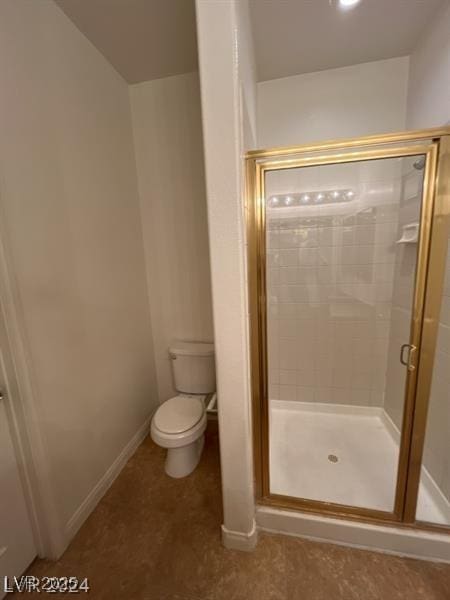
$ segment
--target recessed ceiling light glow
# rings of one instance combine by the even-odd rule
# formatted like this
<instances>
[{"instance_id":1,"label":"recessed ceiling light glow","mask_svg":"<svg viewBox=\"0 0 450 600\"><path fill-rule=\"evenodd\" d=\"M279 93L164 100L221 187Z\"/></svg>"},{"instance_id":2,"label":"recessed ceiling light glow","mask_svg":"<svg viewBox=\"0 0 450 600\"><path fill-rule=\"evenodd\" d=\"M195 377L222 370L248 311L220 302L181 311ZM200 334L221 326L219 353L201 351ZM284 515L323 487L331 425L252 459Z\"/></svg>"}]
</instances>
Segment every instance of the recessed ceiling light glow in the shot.
<instances>
[{"instance_id":1,"label":"recessed ceiling light glow","mask_svg":"<svg viewBox=\"0 0 450 600\"><path fill-rule=\"evenodd\" d=\"M357 5L360 1L361 0L338 0L339 6L340 8L344 9L348 9L353 7Z\"/></svg>"}]
</instances>

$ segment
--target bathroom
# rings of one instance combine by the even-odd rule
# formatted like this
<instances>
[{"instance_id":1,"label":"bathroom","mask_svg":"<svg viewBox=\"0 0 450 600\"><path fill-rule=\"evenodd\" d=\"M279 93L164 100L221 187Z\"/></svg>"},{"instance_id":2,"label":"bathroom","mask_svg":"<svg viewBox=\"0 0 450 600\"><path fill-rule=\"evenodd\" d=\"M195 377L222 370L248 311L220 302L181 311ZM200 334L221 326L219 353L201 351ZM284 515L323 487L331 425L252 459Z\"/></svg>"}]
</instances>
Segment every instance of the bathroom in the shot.
<instances>
[{"instance_id":1,"label":"bathroom","mask_svg":"<svg viewBox=\"0 0 450 600\"><path fill-rule=\"evenodd\" d=\"M447 221L420 210L437 171L436 198L440 197L446 170L435 147L445 148L450 118L450 9L448 0L411 1L177 0L1 0L0 266L2 318L2 488L10 491L1 507L0 574L89 578L91 597L171 598L242 597L390 597L447 598L449 589L448 472L448 284L438 280L449 264L430 241L431 280L423 253L432 220L442 240ZM181 412L202 425L188 444L192 452L185 472L171 472L173 424ZM254 221L253 169L269 159L256 151L285 147L266 176L265 229ZM427 323L422 346L407 338L409 325L416 334L425 315L413 316L414 272L420 272L423 295L433 289L434 331ZM199 362L205 365L206 388L180 384L184 362L189 378ZM413 479L421 478L421 452L429 483L416 481L419 523L402 521L414 501ZM162 439L150 432L173 397L177 399ZM267 316L263 324L256 295L263 271L268 283L261 305ZM323 572L331 562L338 573L347 564L362 580ZM326 159L359 151L371 153L358 161ZM426 365L434 385L426 395L420 376ZM419 451L418 469L408 471L409 452ZM304 206L305 195L325 201L319 206ZM325 159L310 166L319 146ZM339 429L338 443L322 433ZM423 431L414 429L413 405ZM419 419L428 398L428 417ZM433 128L430 134L403 134Z\"/></svg>"}]
</instances>

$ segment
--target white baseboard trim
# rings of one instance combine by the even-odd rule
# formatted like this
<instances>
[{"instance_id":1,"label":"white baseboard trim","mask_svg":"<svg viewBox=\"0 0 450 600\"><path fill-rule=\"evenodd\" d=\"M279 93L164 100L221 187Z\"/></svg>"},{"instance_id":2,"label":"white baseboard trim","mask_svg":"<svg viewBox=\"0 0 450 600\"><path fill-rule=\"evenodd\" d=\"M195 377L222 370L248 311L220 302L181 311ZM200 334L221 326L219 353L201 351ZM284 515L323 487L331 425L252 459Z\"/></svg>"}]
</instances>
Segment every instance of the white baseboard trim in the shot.
<instances>
[{"instance_id":1,"label":"white baseboard trim","mask_svg":"<svg viewBox=\"0 0 450 600\"><path fill-rule=\"evenodd\" d=\"M235 531L227 529L222 523L221 529L222 531L222 544L228 549L244 551L253 551L257 544L257 529L255 520L253 520L252 530L248 533Z\"/></svg>"},{"instance_id":2,"label":"white baseboard trim","mask_svg":"<svg viewBox=\"0 0 450 600\"><path fill-rule=\"evenodd\" d=\"M65 549L108 490L114 481L118 476L127 462L135 452L148 433L152 416L151 414L126 445L108 469L83 501L67 523L65 529L66 544Z\"/></svg>"},{"instance_id":3,"label":"white baseboard trim","mask_svg":"<svg viewBox=\"0 0 450 600\"><path fill-rule=\"evenodd\" d=\"M347 546L390 554L417 558L430 561L450 563L450 536L446 534L427 531L377 525L303 513L259 506L256 511L256 520L259 531L288 535L323 542Z\"/></svg>"}]
</instances>

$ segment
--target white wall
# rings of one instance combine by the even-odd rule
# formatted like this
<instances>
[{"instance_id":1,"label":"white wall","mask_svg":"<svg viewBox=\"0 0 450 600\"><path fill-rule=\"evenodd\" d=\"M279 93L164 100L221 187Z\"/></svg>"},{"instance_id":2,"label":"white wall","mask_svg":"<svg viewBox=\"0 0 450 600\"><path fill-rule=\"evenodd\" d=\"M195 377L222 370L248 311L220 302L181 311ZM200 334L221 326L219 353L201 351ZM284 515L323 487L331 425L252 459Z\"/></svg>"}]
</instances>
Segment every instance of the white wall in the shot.
<instances>
[{"instance_id":1,"label":"white wall","mask_svg":"<svg viewBox=\"0 0 450 600\"><path fill-rule=\"evenodd\" d=\"M0 4L0 163L3 240L9 247L17 294L17 301L33 385L38 421L50 467L51 491L60 528L70 535L71 518L149 415L156 402L154 367L128 92L128 86L52 1L3 0Z\"/></svg>"},{"instance_id":2,"label":"white wall","mask_svg":"<svg viewBox=\"0 0 450 600\"><path fill-rule=\"evenodd\" d=\"M148 283L156 361L159 400L164 401L175 394L168 351L169 343L175 339L205 341L213 341L211 291L202 134L199 78L197 72L140 83L130 88L141 207Z\"/></svg>"},{"instance_id":3,"label":"white wall","mask_svg":"<svg viewBox=\"0 0 450 600\"><path fill-rule=\"evenodd\" d=\"M258 147L265 148L277 146L296 145L316 141L367 135L401 130L405 129L405 116L408 70L408 56L367 63L341 68L310 73L258 83L257 96L257 127Z\"/></svg>"},{"instance_id":4,"label":"white wall","mask_svg":"<svg viewBox=\"0 0 450 600\"><path fill-rule=\"evenodd\" d=\"M254 544L254 511L250 400L249 387L247 291L246 287L242 154L253 137L251 124L254 120L252 101L254 90L252 48L246 2L211 2L207 0L196 1L207 190L208 215L211 261L218 394L224 517L224 542L229 546L247 548Z\"/></svg>"},{"instance_id":5,"label":"white wall","mask_svg":"<svg viewBox=\"0 0 450 600\"><path fill-rule=\"evenodd\" d=\"M410 70L408 91L407 124L408 129L414 129L441 126L450 121L450 4L449 0L444 0L440 9L431 23L423 33L410 58Z\"/></svg>"}]
</instances>

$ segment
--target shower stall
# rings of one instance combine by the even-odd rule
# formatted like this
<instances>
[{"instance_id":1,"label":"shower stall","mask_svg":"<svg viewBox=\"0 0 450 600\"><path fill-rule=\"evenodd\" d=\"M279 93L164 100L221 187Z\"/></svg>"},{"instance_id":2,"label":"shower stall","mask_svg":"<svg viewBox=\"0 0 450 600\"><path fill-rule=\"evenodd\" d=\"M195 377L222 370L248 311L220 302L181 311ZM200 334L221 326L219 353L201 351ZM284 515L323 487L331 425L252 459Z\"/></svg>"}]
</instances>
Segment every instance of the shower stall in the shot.
<instances>
[{"instance_id":1,"label":"shower stall","mask_svg":"<svg viewBox=\"0 0 450 600\"><path fill-rule=\"evenodd\" d=\"M444 531L450 524L450 128L368 137L306 146L248 152L247 159L247 192L254 454L258 500L260 504L349 519Z\"/></svg>"}]
</instances>

